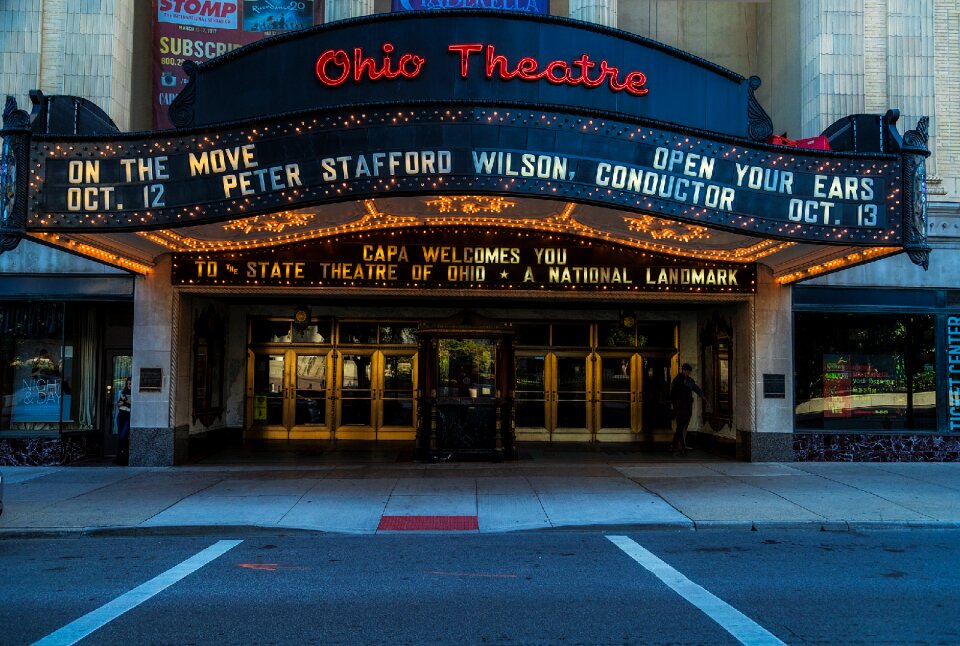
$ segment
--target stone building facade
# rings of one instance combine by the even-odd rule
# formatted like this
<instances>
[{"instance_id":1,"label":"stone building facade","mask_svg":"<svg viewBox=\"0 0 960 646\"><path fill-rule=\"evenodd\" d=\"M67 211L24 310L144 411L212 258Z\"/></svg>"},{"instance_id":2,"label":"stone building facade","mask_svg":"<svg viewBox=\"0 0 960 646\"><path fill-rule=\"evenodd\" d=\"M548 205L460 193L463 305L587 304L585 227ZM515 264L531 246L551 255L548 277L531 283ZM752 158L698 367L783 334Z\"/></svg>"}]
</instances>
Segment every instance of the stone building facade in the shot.
<instances>
[{"instance_id":1,"label":"stone building facade","mask_svg":"<svg viewBox=\"0 0 960 646\"><path fill-rule=\"evenodd\" d=\"M662 303L660 320L680 320L677 348L696 348L715 310L738 334L733 380L738 401L728 423L711 426L698 411L690 427L712 442L734 442L742 459L958 459L960 445L951 434L955 392L947 385L951 321L960 311L954 276L960 260L960 131L958 127L959 8L949 0L770 0L758 2L704 2L697 0L551 0L550 14L615 28L663 43L746 76L762 78L757 94L778 133L794 140L814 137L845 116L900 110L899 131L913 130L921 117L929 117L927 180L931 253L928 271L913 264L902 254L831 272L804 256L793 260L804 279L780 281L786 270L761 266L756 295L739 305L704 300L692 314L680 300ZM117 371L128 369L138 387L141 367L163 366L162 387L141 392L133 412L131 461L137 464L169 464L189 459L190 441L220 429L248 429L256 405L252 398L256 348L248 343L252 318L276 319L278 306L218 302L216 290L182 290L170 284L172 256L133 242L84 246L84 239L62 244L37 237L0 256L0 307L6 306L8 318L36 303L60 303L62 322L48 337L59 336L61 361L81 357L84 336L120 318L131 323L99 340L95 368L75 369L76 392L97 399L100 413L72 414L27 427L0 418L0 438L48 438L68 432L79 436L113 422L107 404L120 386ZM118 0L84 2L11 0L0 7L0 91L26 106L29 91L84 97L104 109L122 132L152 129L151 3ZM894 397L879 404L802 417L816 406L827 365L799 367L796 354L808 352L868 362L878 381L911 369L919 382L937 377L928 394L910 392L906 405ZM224 413L211 425L199 421L195 405L195 325L207 310L225 319L228 342ZM883 349L849 339L890 326L921 330L923 348L897 337L910 348L882 358ZM330 22L391 11L389 0L326 0L325 17ZM812 325L831 325L850 334L821 347L805 341L818 334ZM764 375L784 375L786 397L764 397ZM373 309L340 304L336 320L369 317ZM100 439L90 449L112 455L116 441ZM704 381L702 352L691 351L697 379ZM569 436L576 441L596 441L597 432ZM374 351L387 358L398 348ZM603 322L597 322L591 334L598 338ZM663 443L664 433L644 438ZM599 357L596 337L590 348Z\"/></svg>"}]
</instances>

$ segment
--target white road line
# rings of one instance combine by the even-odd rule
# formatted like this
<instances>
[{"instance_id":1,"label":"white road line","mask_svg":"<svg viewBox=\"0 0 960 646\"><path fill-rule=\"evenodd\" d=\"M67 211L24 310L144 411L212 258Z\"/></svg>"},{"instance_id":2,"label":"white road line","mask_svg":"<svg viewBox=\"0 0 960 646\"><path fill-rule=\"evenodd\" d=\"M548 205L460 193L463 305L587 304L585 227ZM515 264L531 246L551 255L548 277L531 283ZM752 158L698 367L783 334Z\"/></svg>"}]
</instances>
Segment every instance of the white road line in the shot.
<instances>
[{"instance_id":1,"label":"white road line","mask_svg":"<svg viewBox=\"0 0 960 646\"><path fill-rule=\"evenodd\" d=\"M665 562L626 536L606 536L609 540L678 594L703 612L744 645L749 646L785 646L784 642L742 613L689 579Z\"/></svg>"},{"instance_id":2,"label":"white road line","mask_svg":"<svg viewBox=\"0 0 960 646\"><path fill-rule=\"evenodd\" d=\"M66 646L74 644L123 614L134 608L214 560L242 542L242 540L221 540L163 573L133 589L101 607L83 616L35 643L34 646Z\"/></svg>"}]
</instances>

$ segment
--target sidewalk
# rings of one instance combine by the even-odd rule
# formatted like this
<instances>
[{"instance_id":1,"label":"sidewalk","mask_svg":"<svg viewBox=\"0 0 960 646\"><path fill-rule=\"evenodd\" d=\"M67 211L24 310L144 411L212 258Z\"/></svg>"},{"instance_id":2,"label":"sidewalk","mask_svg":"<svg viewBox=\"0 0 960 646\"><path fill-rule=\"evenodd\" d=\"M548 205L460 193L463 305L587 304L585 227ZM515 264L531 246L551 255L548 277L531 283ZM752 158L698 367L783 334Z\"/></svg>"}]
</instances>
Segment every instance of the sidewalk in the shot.
<instances>
[{"instance_id":1,"label":"sidewalk","mask_svg":"<svg viewBox=\"0 0 960 646\"><path fill-rule=\"evenodd\" d=\"M835 531L900 528L960 528L960 463L743 463L715 460L619 457L607 460L588 455L559 461L526 460L510 463L335 463L200 465L164 468L80 467L0 467L5 479L4 512L0 519L0 536L70 533L160 533L215 530L232 527L370 534L385 531L397 517L422 531L457 525L481 532L566 528L667 529L701 530L711 528L755 529L794 528Z\"/></svg>"}]
</instances>

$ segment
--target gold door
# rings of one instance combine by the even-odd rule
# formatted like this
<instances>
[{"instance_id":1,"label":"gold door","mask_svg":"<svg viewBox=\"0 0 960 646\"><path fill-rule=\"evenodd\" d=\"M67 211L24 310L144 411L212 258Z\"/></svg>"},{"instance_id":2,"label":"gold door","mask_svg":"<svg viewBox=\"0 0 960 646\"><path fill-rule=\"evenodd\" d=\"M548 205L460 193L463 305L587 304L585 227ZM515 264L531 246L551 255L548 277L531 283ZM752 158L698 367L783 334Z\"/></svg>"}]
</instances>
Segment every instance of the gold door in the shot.
<instances>
[{"instance_id":1,"label":"gold door","mask_svg":"<svg viewBox=\"0 0 960 646\"><path fill-rule=\"evenodd\" d=\"M640 431L642 416L642 400L641 393L642 381L641 358L638 354L604 352L597 357L597 372L594 386L596 395L593 408L595 435L596 442L632 442Z\"/></svg>"},{"instance_id":2,"label":"gold door","mask_svg":"<svg viewBox=\"0 0 960 646\"><path fill-rule=\"evenodd\" d=\"M551 441L591 441L594 427L594 417L593 413L595 394L592 384L593 380L594 363L590 354L579 352L551 354L549 396L552 401L548 423L551 430Z\"/></svg>"},{"instance_id":3,"label":"gold door","mask_svg":"<svg viewBox=\"0 0 960 646\"><path fill-rule=\"evenodd\" d=\"M337 382L337 412L335 438L347 440L355 439L364 440L375 440L375 434L373 403L375 390L373 386L375 351L359 351L337 352L338 375Z\"/></svg>"},{"instance_id":4,"label":"gold door","mask_svg":"<svg viewBox=\"0 0 960 646\"><path fill-rule=\"evenodd\" d=\"M336 438L346 440L411 440L415 438L416 407L415 402L416 378L416 353L401 350L391 351L352 350L337 353Z\"/></svg>"},{"instance_id":5,"label":"gold door","mask_svg":"<svg viewBox=\"0 0 960 646\"><path fill-rule=\"evenodd\" d=\"M379 352L380 367L377 373L380 379L375 397L375 422L376 436L378 440L414 440L416 435L415 422L417 417L416 400L415 396L417 385L417 358L416 353L409 351L396 350Z\"/></svg>"},{"instance_id":6,"label":"gold door","mask_svg":"<svg viewBox=\"0 0 960 646\"><path fill-rule=\"evenodd\" d=\"M526 352L518 351L515 355L515 389L516 415L515 419L517 440L544 441L550 440L552 428L553 406L553 391L548 388L548 364L552 364L553 355L541 352Z\"/></svg>"},{"instance_id":7,"label":"gold door","mask_svg":"<svg viewBox=\"0 0 960 646\"><path fill-rule=\"evenodd\" d=\"M290 439L330 439L331 424L330 395L331 384L328 378L332 352L312 353L292 350L288 353L289 361L288 380L293 401L289 405L292 414Z\"/></svg>"},{"instance_id":8,"label":"gold door","mask_svg":"<svg viewBox=\"0 0 960 646\"><path fill-rule=\"evenodd\" d=\"M262 439L330 439L330 385L328 379L330 359L329 351L317 353L293 350L253 351L249 364L247 402L247 437Z\"/></svg>"}]
</instances>

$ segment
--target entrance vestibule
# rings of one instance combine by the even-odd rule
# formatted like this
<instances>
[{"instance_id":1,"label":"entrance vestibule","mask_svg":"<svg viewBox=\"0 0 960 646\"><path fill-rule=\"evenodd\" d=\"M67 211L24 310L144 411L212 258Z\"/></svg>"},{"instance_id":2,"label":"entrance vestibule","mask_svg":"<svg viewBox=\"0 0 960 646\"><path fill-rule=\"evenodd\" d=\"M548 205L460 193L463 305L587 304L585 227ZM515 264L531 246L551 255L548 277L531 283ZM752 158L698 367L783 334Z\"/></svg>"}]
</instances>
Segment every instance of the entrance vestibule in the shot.
<instances>
[{"instance_id":1,"label":"entrance vestibule","mask_svg":"<svg viewBox=\"0 0 960 646\"><path fill-rule=\"evenodd\" d=\"M430 424L438 447L495 448L498 422L511 424L511 440L535 442L649 442L662 440L670 435L669 384L677 370L680 322L673 320L641 322L628 327L619 322L555 322L505 321L495 328L501 336L455 326L433 334L430 320L391 322L329 318L317 320L300 333L289 319L253 318L249 319L245 437L251 439L342 440L414 440L424 424ZM433 339L425 354L426 337Z\"/></svg>"}]
</instances>

